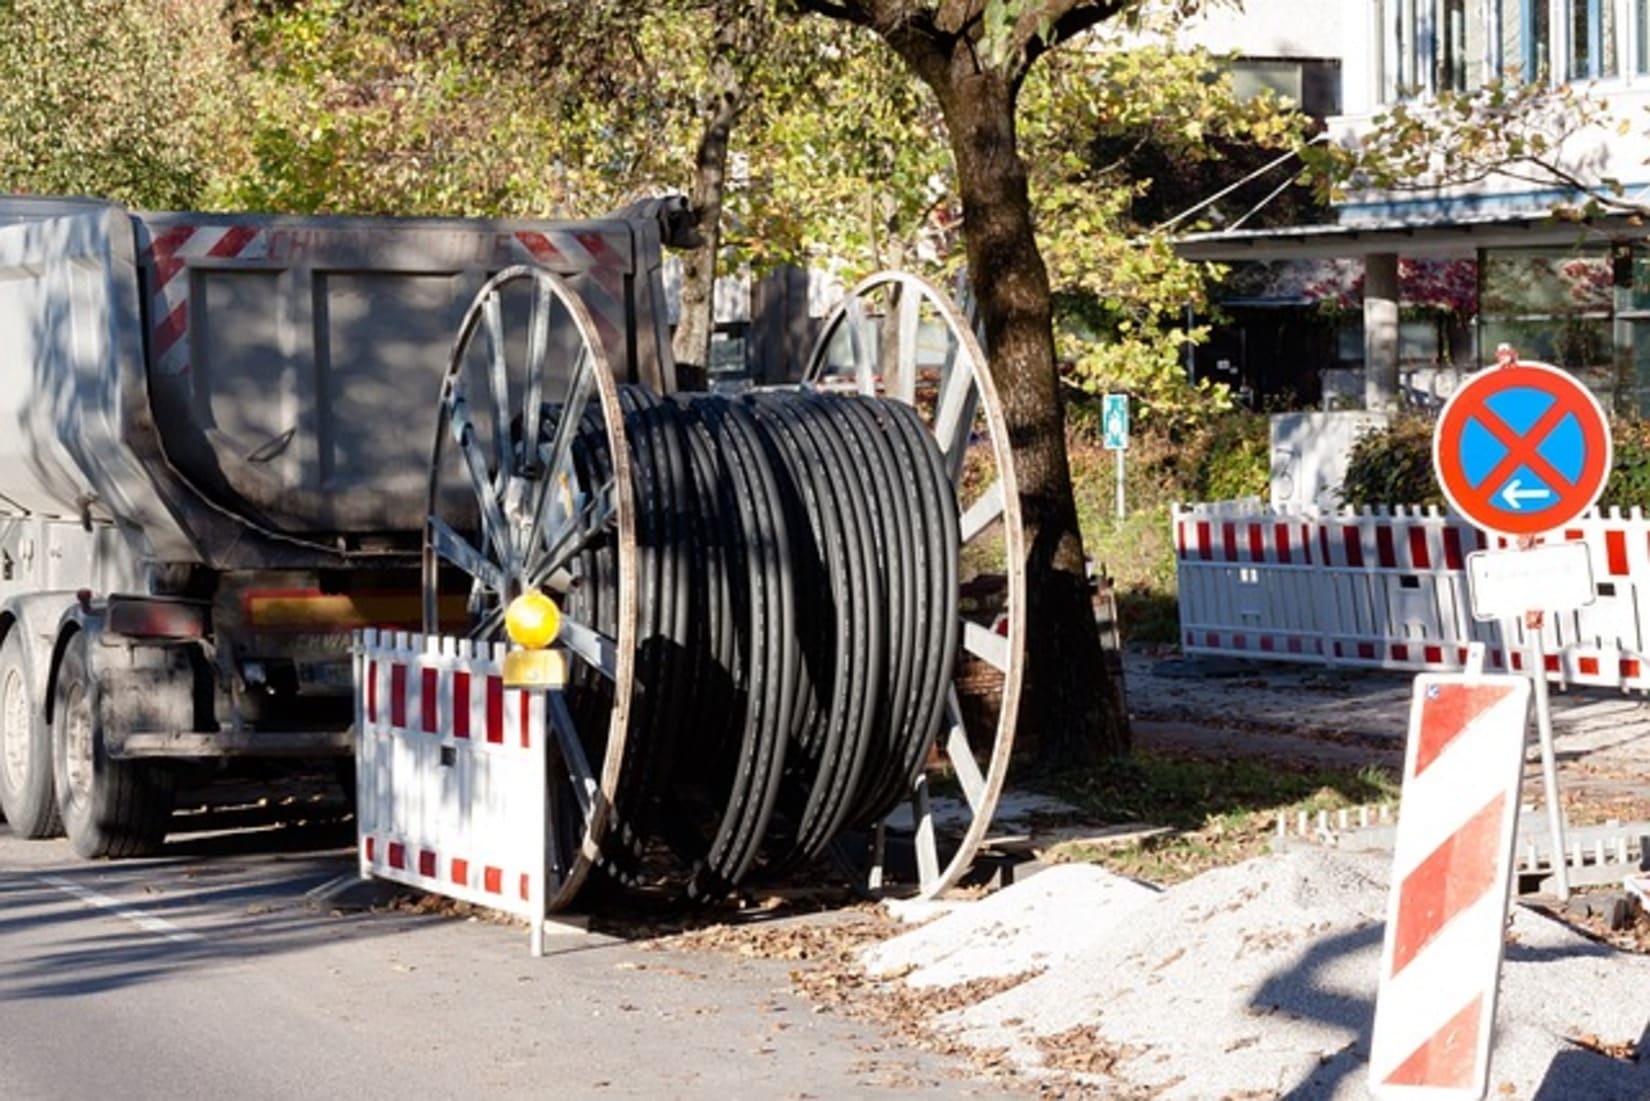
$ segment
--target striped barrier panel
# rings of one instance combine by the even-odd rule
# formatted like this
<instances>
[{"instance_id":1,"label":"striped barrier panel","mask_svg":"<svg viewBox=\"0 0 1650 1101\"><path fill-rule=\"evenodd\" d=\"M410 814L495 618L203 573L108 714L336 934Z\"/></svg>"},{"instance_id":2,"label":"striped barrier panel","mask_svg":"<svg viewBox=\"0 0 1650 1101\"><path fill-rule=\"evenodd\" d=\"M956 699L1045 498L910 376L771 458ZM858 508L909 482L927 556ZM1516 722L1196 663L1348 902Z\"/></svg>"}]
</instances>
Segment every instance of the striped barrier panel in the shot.
<instances>
[{"instance_id":1,"label":"striped barrier panel","mask_svg":"<svg viewBox=\"0 0 1650 1101\"><path fill-rule=\"evenodd\" d=\"M504 688L502 669L506 645L368 629L356 637L356 742L359 867L363 878L381 878L512 914L530 922L534 955L542 954L547 884L546 708L541 695Z\"/></svg>"},{"instance_id":2,"label":"striped barrier panel","mask_svg":"<svg viewBox=\"0 0 1650 1101\"><path fill-rule=\"evenodd\" d=\"M1488 668L1523 672L1529 638L1523 624L1479 623L1471 615L1464 560L1477 549L1506 549L1508 540L1487 537L1460 518L1431 509L1394 508L1332 514L1202 505L1173 510L1183 652L1417 671L1464 669L1471 642L1485 643ZM1548 677L1557 682L1650 691L1650 524L1637 510L1590 513L1552 536L1587 544L1594 580L1595 602L1587 608L1545 616L1541 627Z\"/></svg>"},{"instance_id":3,"label":"striped barrier panel","mask_svg":"<svg viewBox=\"0 0 1650 1101\"><path fill-rule=\"evenodd\" d=\"M1545 616L1542 629L1548 674L1567 683L1650 690L1650 657L1646 627L1650 613L1650 527L1639 508L1626 512L1612 509L1588 514L1566 526L1553 537L1587 544L1593 580L1594 602L1586 608ZM1521 624L1516 632L1522 644L1525 632Z\"/></svg>"},{"instance_id":4,"label":"striped barrier panel","mask_svg":"<svg viewBox=\"0 0 1650 1101\"><path fill-rule=\"evenodd\" d=\"M1422 674L1416 678L1406 755L1402 803L1394 844L1393 869L1369 1062L1371 1092L1380 1099L1484 1097L1509 894L1531 682L1521 676L1469 674Z\"/></svg>"},{"instance_id":5,"label":"striped barrier panel","mask_svg":"<svg viewBox=\"0 0 1650 1101\"><path fill-rule=\"evenodd\" d=\"M1397 509L1354 514L1344 513L1320 518L1315 525L1322 566L1314 606L1326 633L1326 655L1332 663L1410 670L1464 668L1469 643L1486 639L1482 627L1473 622L1468 608L1464 556L1482 545L1478 531L1461 521L1432 510Z\"/></svg>"},{"instance_id":6,"label":"striped barrier panel","mask_svg":"<svg viewBox=\"0 0 1650 1101\"><path fill-rule=\"evenodd\" d=\"M1311 520L1281 512L1263 517L1201 514L1176 518L1176 546L1180 563L1183 639L1188 652L1239 652L1257 656L1299 660L1321 660L1325 653L1322 626L1313 606L1315 579ZM1187 617L1187 608L1197 609L1195 616Z\"/></svg>"}]
</instances>

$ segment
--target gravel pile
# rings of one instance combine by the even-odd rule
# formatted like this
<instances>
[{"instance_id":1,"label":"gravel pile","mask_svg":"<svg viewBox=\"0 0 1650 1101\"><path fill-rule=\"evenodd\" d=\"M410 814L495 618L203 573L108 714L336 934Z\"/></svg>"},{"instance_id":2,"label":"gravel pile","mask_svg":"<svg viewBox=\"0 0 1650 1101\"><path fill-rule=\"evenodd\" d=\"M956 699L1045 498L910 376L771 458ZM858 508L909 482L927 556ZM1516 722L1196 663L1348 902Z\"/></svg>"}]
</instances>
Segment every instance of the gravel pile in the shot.
<instances>
[{"instance_id":1,"label":"gravel pile","mask_svg":"<svg viewBox=\"0 0 1650 1101\"><path fill-rule=\"evenodd\" d=\"M1366 1067L1386 902L1387 858L1322 850L1298 850L1214 871L1161 892L1091 867L1055 868L867 951L866 968L930 986L1042 968L1041 974L985 1002L938 1017L934 1024L971 1046L1004 1049L1025 1068L1059 1068L1115 1093L1137 1089L1163 1099L1366 1098ZM1491 1097L1639 1101L1650 1097L1650 1062L1620 1057L1650 1044L1650 960L1589 941L1560 924L1518 907L1511 922L1490 1080Z\"/></svg>"},{"instance_id":2,"label":"gravel pile","mask_svg":"<svg viewBox=\"0 0 1650 1101\"><path fill-rule=\"evenodd\" d=\"M938 987L1056 968L1093 951L1116 934L1135 908L1160 895L1157 889L1085 864L1057 865L1019 884L976 901L952 907L930 923L871 947L861 956L865 968L873 975L901 977L913 987Z\"/></svg>"}]
</instances>

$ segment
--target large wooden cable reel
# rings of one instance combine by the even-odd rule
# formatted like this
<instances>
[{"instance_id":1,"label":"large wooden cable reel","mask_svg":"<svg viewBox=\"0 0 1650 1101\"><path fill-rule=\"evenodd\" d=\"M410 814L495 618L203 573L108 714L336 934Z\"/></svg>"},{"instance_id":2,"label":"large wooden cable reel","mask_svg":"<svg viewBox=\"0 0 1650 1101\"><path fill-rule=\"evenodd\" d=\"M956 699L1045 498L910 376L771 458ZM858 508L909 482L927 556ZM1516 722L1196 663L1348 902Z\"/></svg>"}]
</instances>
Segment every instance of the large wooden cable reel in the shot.
<instances>
[{"instance_id":1,"label":"large wooden cable reel","mask_svg":"<svg viewBox=\"0 0 1650 1101\"><path fill-rule=\"evenodd\" d=\"M812 387L897 399L915 407L938 444L957 501L962 589L971 595L956 626L961 649L934 755L912 782L907 813L892 814L878 827L861 867L869 886L880 888L889 841L910 842L918 894L931 898L955 884L967 873L988 832L1009 766L1025 666L1025 533L1007 426L981 345L957 306L930 282L907 272L886 272L870 276L855 286L827 319L811 353L803 381ZM943 815L934 789L942 784L956 789Z\"/></svg>"},{"instance_id":2,"label":"large wooden cable reel","mask_svg":"<svg viewBox=\"0 0 1650 1101\"><path fill-rule=\"evenodd\" d=\"M444 632L487 641L503 640L504 608L521 593L536 589L550 595L562 611L559 643L570 658L567 690L543 696L550 757L549 908L562 910L573 900L599 857L624 759L637 649L637 550L631 455L615 376L590 313L567 281L542 268L516 265L486 282L463 317L442 383L429 476L423 555L423 628L429 636Z\"/></svg>"}]
</instances>

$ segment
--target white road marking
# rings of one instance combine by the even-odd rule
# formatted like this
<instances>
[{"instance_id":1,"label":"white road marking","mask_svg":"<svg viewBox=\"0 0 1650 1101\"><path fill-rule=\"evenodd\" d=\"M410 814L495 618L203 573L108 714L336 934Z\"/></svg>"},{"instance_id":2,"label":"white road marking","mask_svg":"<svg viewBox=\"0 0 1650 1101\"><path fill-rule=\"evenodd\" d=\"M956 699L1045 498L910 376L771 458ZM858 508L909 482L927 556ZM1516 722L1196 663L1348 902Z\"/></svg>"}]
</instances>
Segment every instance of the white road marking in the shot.
<instances>
[{"instance_id":1,"label":"white road marking","mask_svg":"<svg viewBox=\"0 0 1650 1101\"><path fill-rule=\"evenodd\" d=\"M69 895L91 906L108 911L136 925L144 931L178 943L196 942L204 939L198 934L181 928L167 921L124 905L115 899L61 878L44 876L37 877L38 881Z\"/></svg>"}]
</instances>

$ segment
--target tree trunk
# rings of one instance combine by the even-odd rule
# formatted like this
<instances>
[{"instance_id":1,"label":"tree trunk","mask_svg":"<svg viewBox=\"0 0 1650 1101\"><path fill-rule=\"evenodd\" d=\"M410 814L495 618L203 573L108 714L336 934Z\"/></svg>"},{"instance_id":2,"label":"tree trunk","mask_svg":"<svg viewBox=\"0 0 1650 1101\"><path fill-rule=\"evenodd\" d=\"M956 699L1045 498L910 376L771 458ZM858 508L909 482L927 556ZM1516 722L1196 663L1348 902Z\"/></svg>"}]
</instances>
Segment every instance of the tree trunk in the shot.
<instances>
[{"instance_id":1,"label":"tree trunk","mask_svg":"<svg viewBox=\"0 0 1650 1101\"><path fill-rule=\"evenodd\" d=\"M963 207L963 232L970 274L978 300L992 373L1002 400L1013 445L1027 532L1027 674L1019 728L1037 744L1040 764L1065 768L1128 751L1129 736L1120 678L1109 675L1092 609L1065 442L1063 408L1054 354L1050 284L1033 231L1026 169L1017 149L1014 117L1015 89L998 75L978 69L964 50L934 83L948 127Z\"/></svg>"},{"instance_id":2,"label":"tree trunk","mask_svg":"<svg viewBox=\"0 0 1650 1101\"><path fill-rule=\"evenodd\" d=\"M672 340L672 351L678 367L687 365L708 373L714 320L714 294L720 238L721 211L726 185L730 135L744 101L744 88L734 56L738 47L735 21L725 20L719 31L712 66L713 89L704 114L704 126L695 156L695 172L690 202L698 221L701 245L683 254L679 321Z\"/></svg>"}]
</instances>

